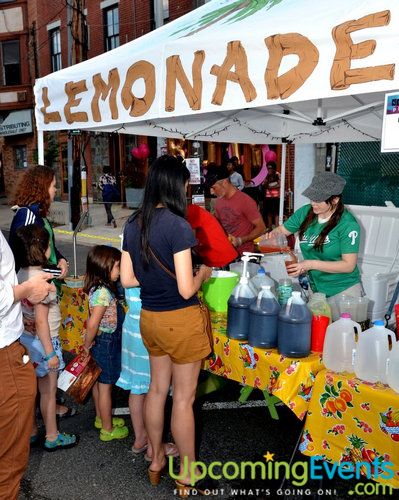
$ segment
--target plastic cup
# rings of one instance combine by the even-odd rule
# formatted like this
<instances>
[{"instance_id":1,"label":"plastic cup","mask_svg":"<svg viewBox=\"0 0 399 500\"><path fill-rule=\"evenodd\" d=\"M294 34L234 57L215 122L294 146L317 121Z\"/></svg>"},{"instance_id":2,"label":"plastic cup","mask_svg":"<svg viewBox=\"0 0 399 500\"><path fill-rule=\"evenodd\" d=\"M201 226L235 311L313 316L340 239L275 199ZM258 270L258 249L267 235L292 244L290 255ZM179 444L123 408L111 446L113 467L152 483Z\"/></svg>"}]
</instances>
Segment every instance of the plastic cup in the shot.
<instances>
[{"instance_id":1,"label":"plastic cup","mask_svg":"<svg viewBox=\"0 0 399 500\"><path fill-rule=\"evenodd\" d=\"M323 352L324 341L327 327L328 327L330 319L326 316L318 315L313 315L312 319L311 328L311 351L321 353Z\"/></svg>"},{"instance_id":2,"label":"plastic cup","mask_svg":"<svg viewBox=\"0 0 399 500\"><path fill-rule=\"evenodd\" d=\"M368 318L368 310L369 298L365 296L361 297L358 297L357 302L357 310L356 312L357 316L353 318L355 319L354 320L360 323L366 321Z\"/></svg>"},{"instance_id":3,"label":"plastic cup","mask_svg":"<svg viewBox=\"0 0 399 500\"><path fill-rule=\"evenodd\" d=\"M350 314L352 319L356 318L357 316L357 308L358 304L357 302L357 298L353 297L352 296L343 294L338 298L337 303L340 315L344 313L348 313Z\"/></svg>"}]
</instances>

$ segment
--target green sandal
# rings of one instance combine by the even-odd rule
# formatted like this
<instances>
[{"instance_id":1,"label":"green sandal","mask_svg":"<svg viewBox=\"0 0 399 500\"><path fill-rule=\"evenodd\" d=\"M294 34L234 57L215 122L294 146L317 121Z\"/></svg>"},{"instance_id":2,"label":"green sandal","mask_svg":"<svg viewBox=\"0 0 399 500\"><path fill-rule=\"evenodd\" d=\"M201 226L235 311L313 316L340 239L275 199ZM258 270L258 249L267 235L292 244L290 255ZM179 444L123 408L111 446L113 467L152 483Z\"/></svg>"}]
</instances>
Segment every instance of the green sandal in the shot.
<instances>
[{"instance_id":1,"label":"green sandal","mask_svg":"<svg viewBox=\"0 0 399 500\"><path fill-rule=\"evenodd\" d=\"M103 429L101 429L99 437L101 441L107 442L111 441L115 439L123 439L127 437L129 433L128 429L125 425L121 427L114 427L112 431L107 431Z\"/></svg>"},{"instance_id":2,"label":"green sandal","mask_svg":"<svg viewBox=\"0 0 399 500\"><path fill-rule=\"evenodd\" d=\"M57 437L54 441L45 440L44 447L45 450L51 452L61 449L65 449L75 447L78 443L78 437L73 434L59 433Z\"/></svg>"},{"instance_id":3,"label":"green sandal","mask_svg":"<svg viewBox=\"0 0 399 500\"><path fill-rule=\"evenodd\" d=\"M115 427L122 427L125 425L125 421L123 418L117 417L113 417L112 420L112 426ZM102 422L100 417L96 416L94 424L94 427L97 429L102 429Z\"/></svg>"}]
</instances>

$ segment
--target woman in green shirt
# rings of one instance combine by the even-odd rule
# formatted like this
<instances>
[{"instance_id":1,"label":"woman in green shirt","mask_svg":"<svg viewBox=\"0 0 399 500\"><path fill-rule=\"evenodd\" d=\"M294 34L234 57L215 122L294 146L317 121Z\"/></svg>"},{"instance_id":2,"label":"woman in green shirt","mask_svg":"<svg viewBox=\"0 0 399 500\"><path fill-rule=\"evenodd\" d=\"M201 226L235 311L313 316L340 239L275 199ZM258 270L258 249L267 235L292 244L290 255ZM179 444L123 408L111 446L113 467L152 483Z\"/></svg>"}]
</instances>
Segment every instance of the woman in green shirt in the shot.
<instances>
[{"instance_id":1,"label":"woman in green shirt","mask_svg":"<svg viewBox=\"0 0 399 500\"><path fill-rule=\"evenodd\" d=\"M286 235L298 232L301 250L304 260L289 266L287 270L290 276L296 277L307 272L312 291L324 293L331 299L343 293L356 297L364 295L357 262L360 240L360 227L356 219L344 206L342 200L342 194L346 181L338 175L330 172L325 172L315 176L311 184L302 194L310 199L310 203L300 208L282 225L276 228L273 232L280 232Z\"/></svg>"}]
</instances>

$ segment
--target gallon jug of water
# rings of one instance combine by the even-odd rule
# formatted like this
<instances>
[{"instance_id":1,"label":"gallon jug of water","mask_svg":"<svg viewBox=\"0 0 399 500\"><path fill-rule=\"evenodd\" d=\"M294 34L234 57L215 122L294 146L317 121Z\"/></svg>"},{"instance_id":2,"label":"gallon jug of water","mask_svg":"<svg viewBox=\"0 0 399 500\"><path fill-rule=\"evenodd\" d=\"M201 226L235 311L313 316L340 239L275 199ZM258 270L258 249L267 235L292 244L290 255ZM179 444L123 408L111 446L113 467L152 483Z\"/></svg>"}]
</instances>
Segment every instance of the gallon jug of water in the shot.
<instances>
[{"instance_id":1,"label":"gallon jug of water","mask_svg":"<svg viewBox=\"0 0 399 500\"><path fill-rule=\"evenodd\" d=\"M313 293L308 303L308 306L314 316L326 316L331 320L332 317L331 308L327 301L325 293L321 293L315 292L317 293Z\"/></svg>"},{"instance_id":2,"label":"gallon jug of water","mask_svg":"<svg viewBox=\"0 0 399 500\"><path fill-rule=\"evenodd\" d=\"M299 358L308 356L310 352L311 338L311 324L312 314L311 312L301 297L301 292L297 291L293 291L291 296L288 300L286 306L281 309L278 320L278 350L280 354L288 357Z\"/></svg>"},{"instance_id":3,"label":"gallon jug of water","mask_svg":"<svg viewBox=\"0 0 399 500\"><path fill-rule=\"evenodd\" d=\"M389 338L391 338L391 342L395 343L395 338L392 331L388 330L382 320L377 320L372 327L366 330L359 335L355 357L354 370L357 377L367 382L373 383L378 382L387 383L386 370L387 360L390 354L389 347Z\"/></svg>"},{"instance_id":4,"label":"gallon jug of water","mask_svg":"<svg viewBox=\"0 0 399 500\"><path fill-rule=\"evenodd\" d=\"M359 335L362 329L359 324L351 320L350 313L342 313L340 318L328 326L326 333L323 350L323 362L327 369L331 370L338 373L345 372L353 372L353 365L356 348L356 340L355 327Z\"/></svg>"},{"instance_id":5,"label":"gallon jug of water","mask_svg":"<svg viewBox=\"0 0 399 500\"><path fill-rule=\"evenodd\" d=\"M251 259L255 259L260 254L255 254L248 252L244 252L242 259L243 263L243 271L239 282L233 290L228 301L227 324L227 336L232 339L241 340L247 340L249 329L249 308L256 298L256 294L249 282L247 274L247 264Z\"/></svg>"},{"instance_id":6,"label":"gallon jug of water","mask_svg":"<svg viewBox=\"0 0 399 500\"><path fill-rule=\"evenodd\" d=\"M249 312L249 323L248 344L254 347L267 348L273 348L277 346L277 339L278 317L280 310L280 306L276 298L272 292L270 285L263 285L259 293L255 302L250 305Z\"/></svg>"},{"instance_id":7,"label":"gallon jug of water","mask_svg":"<svg viewBox=\"0 0 399 500\"><path fill-rule=\"evenodd\" d=\"M387 365L387 383L395 392L399 393L399 341L395 341L397 342L393 342L391 351L390 352Z\"/></svg>"},{"instance_id":8,"label":"gallon jug of water","mask_svg":"<svg viewBox=\"0 0 399 500\"><path fill-rule=\"evenodd\" d=\"M250 283L256 291L257 295L262 288L262 286L270 286L271 288L272 293L274 293L275 282L274 281L271 277L267 275L265 269L262 267L260 267L255 276L250 279Z\"/></svg>"}]
</instances>

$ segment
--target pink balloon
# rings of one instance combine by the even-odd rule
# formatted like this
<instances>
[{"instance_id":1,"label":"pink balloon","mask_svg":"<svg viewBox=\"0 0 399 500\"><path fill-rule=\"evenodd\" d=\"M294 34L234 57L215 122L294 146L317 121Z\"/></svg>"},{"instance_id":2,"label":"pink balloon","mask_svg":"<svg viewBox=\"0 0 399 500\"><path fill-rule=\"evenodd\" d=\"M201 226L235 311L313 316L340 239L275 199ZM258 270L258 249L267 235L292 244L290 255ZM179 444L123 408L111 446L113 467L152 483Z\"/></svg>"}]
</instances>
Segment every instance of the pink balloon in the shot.
<instances>
[{"instance_id":1,"label":"pink balloon","mask_svg":"<svg viewBox=\"0 0 399 500\"><path fill-rule=\"evenodd\" d=\"M266 164L272 161L275 162L276 162L277 158L277 156L275 152L271 150L270 150L265 153L265 160Z\"/></svg>"},{"instance_id":2,"label":"pink balloon","mask_svg":"<svg viewBox=\"0 0 399 500\"><path fill-rule=\"evenodd\" d=\"M266 166L266 162L265 157L266 154L269 150L269 146L267 145L263 145L261 146L262 156L262 167Z\"/></svg>"},{"instance_id":3,"label":"pink balloon","mask_svg":"<svg viewBox=\"0 0 399 500\"><path fill-rule=\"evenodd\" d=\"M137 159L141 159L141 152L138 147L133 147L131 151L132 156Z\"/></svg>"},{"instance_id":4,"label":"pink balloon","mask_svg":"<svg viewBox=\"0 0 399 500\"><path fill-rule=\"evenodd\" d=\"M141 144L140 144L139 148L138 148L141 154L141 158L144 159L148 158L149 154L150 154L150 150L147 144L143 143Z\"/></svg>"}]
</instances>

